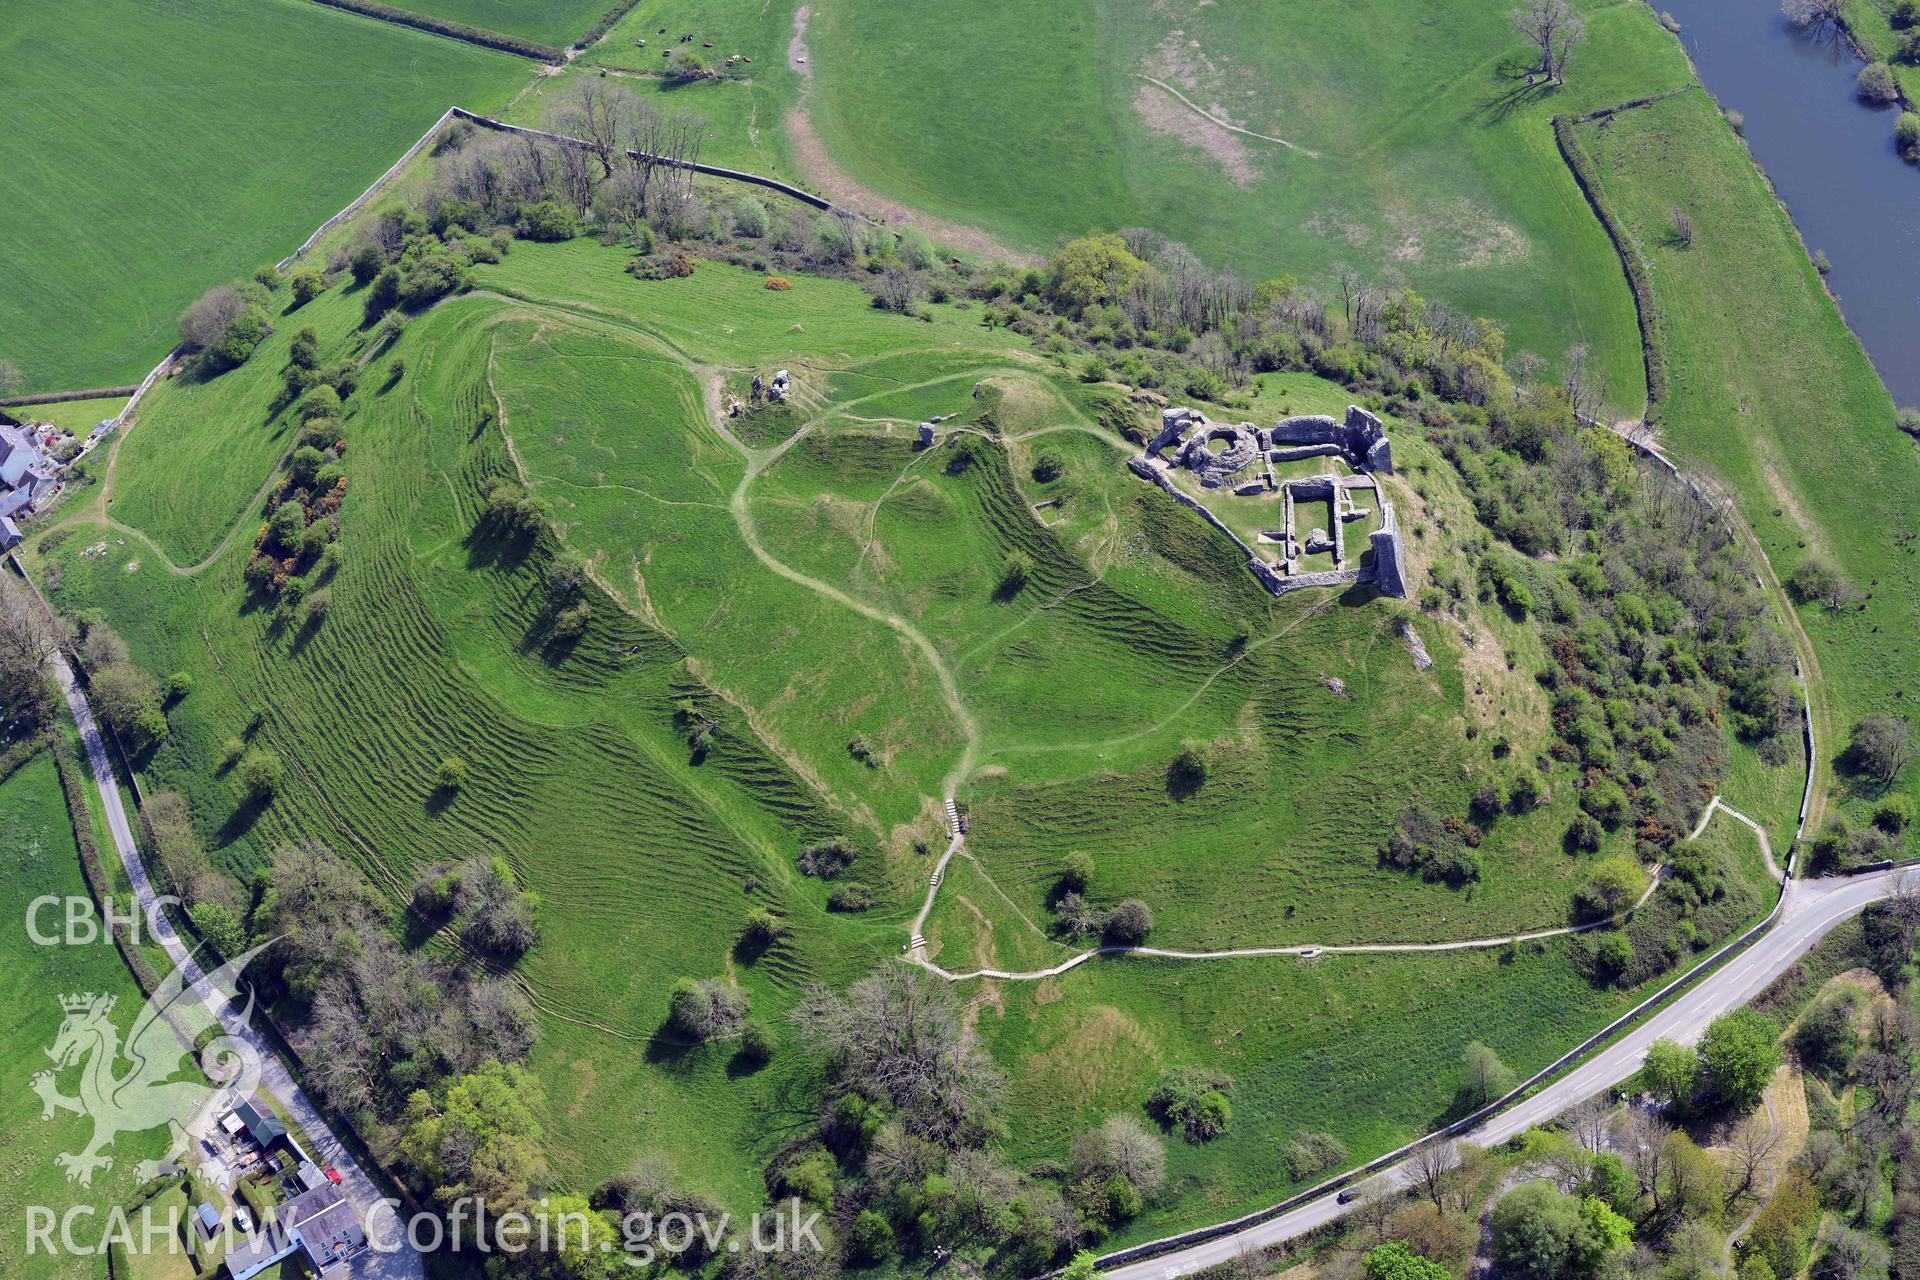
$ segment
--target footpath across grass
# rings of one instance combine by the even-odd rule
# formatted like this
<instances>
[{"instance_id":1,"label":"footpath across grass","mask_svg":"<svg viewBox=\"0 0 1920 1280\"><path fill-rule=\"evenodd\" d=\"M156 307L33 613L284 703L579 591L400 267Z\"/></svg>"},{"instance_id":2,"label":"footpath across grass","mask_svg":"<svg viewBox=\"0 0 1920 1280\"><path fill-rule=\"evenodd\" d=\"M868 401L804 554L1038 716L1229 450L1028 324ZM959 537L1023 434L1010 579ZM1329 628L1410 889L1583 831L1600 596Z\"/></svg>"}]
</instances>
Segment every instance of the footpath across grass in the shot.
<instances>
[{"instance_id":1,"label":"footpath across grass","mask_svg":"<svg viewBox=\"0 0 1920 1280\"><path fill-rule=\"evenodd\" d=\"M136 383L177 341L177 314L208 286L279 259L374 179L450 105L497 110L532 71L525 60L297 0L208 0L188 6L106 0L86 6L19 4L0 10L0 56L8 64L12 119L0 142L0 171L8 175L5 218L0 218L0 258L9 265L0 289L1 354L22 368L27 392Z\"/></svg>"}]
</instances>

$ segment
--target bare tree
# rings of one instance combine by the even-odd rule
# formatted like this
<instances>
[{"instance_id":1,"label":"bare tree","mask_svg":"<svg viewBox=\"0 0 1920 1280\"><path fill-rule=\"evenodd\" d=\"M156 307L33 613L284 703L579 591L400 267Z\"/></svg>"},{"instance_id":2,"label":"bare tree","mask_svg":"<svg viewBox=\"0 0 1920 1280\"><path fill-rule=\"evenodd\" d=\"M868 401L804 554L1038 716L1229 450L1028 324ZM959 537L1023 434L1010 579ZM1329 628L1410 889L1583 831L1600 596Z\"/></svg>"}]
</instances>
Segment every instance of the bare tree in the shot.
<instances>
[{"instance_id":1,"label":"bare tree","mask_svg":"<svg viewBox=\"0 0 1920 1280\"><path fill-rule=\"evenodd\" d=\"M1460 1154L1456 1143L1450 1140L1427 1143L1417 1147L1409 1158L1413 1182L1416 1188L1430 1200L1438 1210L1444 1212L1447 1186L1453 1171L1460 1166Z\"/></svg>"},{"instance_id":2,"label":"bare tree","mask_svg":"<svg viewBox=\"0 0 1920 1280\"><path fill-rule=\"evenodd\" d=\"M1689 213L1683 208L1674 205L1670 213L1674 240L1681 247L1691 247L1694 239L1694 223Z\"/></svg>"},{"instance_id":3,"label":"bare tree","mask_svg":"<svg viewBox=\"0 0 1920 1280\"><path fill-rule=\"evenodd\" d=\"M1803 30L1813 31L1830 26L1840 19L1840 0L1781 0L1781 11L1788 21Z\"/></svg>"},{"instance_id":4,"label":"bare tree","mask_svg":"<svg viewBox=\"0 0 1920 1280\"><path fill-rule=\"evenodd\" d=\"M1344 261L1338 261L1331 265L1342 297L1344 315L1348 322L1352 322L1355 295L1360 286L1360 276L1358 271Z\"/></svg>"},{"instance_id":5,"label":"bare tree","mask_svg":"<svg viewBox=\"0 0 1920 1280\"><path fill-rule=\"evenodd\" d=\"M1510 17L1516 30L1540 51L1541 60L1537 72L1553 83L1560 83L1564 78L1565 67L1573 46L1585 39L1584 21L1566 0L1526 0L1522 7L1511 11Z\"/></svg>"},{"instance_id":6,"label":"bare tree","mask_svg":"<svg viewBox=\"0 0 1920 1280\"><path fill-rule=\"evenodd\" d=\"M553 113L554 131L584 140L600 164L603 178L611 176L616 158L621 152L633 94L617 81L587 75L575 80L562 96Z\"/></svg>"},{"instance_id":7,"label":"bare tree","mask_svg":"<svg viewBox=\"0 0 1920 1280\"><path fill-rule=\"evenodd\" d=\"M16 711L38 723L44 721L51 703L46 664L57 642L56 632L36 600L12 579L0 577L0 693L9 709Z\"/></svg>"},{"instance_id":8,"label":"bare tree","mask_svg":"<svg viewBox=\"0 0 1920 1280\"><path fill-rule=\"evenodd\" d=\"M1622 1135L1641 1191L1650 1197L1655 1211L1661 1209L1661 1193L1665 1185L1664 1170L1667 1140L1674 1131L1672 1126L1651 1112L1635 1109Z\"/></svg>"},{"instance_id":9,"label":"bare tree","mask_svg":"<svg viewBox=\"0 0 1920 1280\"><path fill-rule=\"evenodd\" d=\"M1564 358L1562 384L1573 412L1582 419L1597 419L1602 406L1603 386L1600 373L1587 344L1579 343L1569 348Z\"/></svg>"},{"instance_id":10,"label":"bare tree","mask_svg":"<svg viewBox=\"0 0 1920 1280\"><path fill-rule=\"evenodd\" d=\"M1572 1108L1561 1117L1564 1126L1578 1144L1589 1151L1598 1153L1608 1147L1610 1106L1599 1097L1588 1099Z\"/></svg>"},{"instance_id":11,"label":"bare tree","mask_svg":"<svg viewBox=\"0 0 1920 1280\"><path fill-rule=\"evenodd\" d=\"M1733 1190L1734 1197L1751 1189L1757 1184L1768 1167L1779 1137L1776 1127L1763 1111L1756 1111L1740 1121L1728 1136L1727 1147L1733 1157L1730 1170L1735 1176L1737 1184Z\"/></svg>"},{"instance_id":12,"label":"bare tree","mask_svg":"<svg viewBox=\"0 0 1920 1280\"><path fill-rule=\"evenodd\" d=\"M820 990L807 997L790 1015L802 1044L826 1059L842 1087L889 1098L909 1132L938 1141L981 1125L995 1102L1002 1082L994 1063L965 1023L954 988L901 961L891 961L841 995Z\"/></svg>"},{"instance_id":13,"label":"bare tree","mask_svg":"<svg viewBox=\"0 0 1920 1280\"><path fill-rule=\"evenodd\" d=\"M182 340L191 349L203 349L219 342L233 322L245 309L246 303L235 289L221 284L208 290L182 313L179 324Z\"/></svg>"}]
</instances>

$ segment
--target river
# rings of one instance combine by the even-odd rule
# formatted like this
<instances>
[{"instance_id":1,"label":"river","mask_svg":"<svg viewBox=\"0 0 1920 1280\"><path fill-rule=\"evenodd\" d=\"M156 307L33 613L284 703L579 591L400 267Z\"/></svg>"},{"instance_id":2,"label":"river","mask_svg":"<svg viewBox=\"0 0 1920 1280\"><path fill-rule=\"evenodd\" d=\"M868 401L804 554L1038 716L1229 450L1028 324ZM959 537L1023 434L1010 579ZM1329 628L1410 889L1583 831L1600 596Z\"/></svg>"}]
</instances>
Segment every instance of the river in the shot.
<instances>
[{"instance_id":1,"label":"river","mask_svg":"<svg viewBox=\"0 0 1920 1280\"><path fill-rule=\"evenodd\" d=\"M1828 278L1846 316L1899 404L1920 406L1920 169L1901 161L1893 144L1894 110L1865 105L1853 90L1860 63L1842 39L1807 36L1786 22L1773 0L1658 0L1682 24L1681 36L1705 85L1727 110L1740 113L1753 154L1774 184L1812 251L1824 251L1833 266Z\"/></svg>"}]
</instances>

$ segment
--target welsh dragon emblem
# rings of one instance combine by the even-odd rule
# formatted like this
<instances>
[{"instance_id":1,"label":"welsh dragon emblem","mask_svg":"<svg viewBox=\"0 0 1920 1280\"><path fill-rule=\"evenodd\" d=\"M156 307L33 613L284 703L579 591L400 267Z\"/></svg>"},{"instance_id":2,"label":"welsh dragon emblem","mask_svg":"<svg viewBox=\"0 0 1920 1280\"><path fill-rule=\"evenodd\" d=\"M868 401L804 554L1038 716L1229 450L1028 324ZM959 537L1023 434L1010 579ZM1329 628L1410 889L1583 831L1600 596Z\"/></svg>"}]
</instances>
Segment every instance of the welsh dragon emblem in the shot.
<instances>
[{"instance_id":1,"label":"welsh dragon emblem","mask_svg":"<svg viewBox=\"0 0 1920 1280\"><path fill-rule=\"evenodd\" d=\"M64 1019L47 1054L55 1066L32 1077L31 1088L41 1097L45 1121L64 1111L92 1118L93 1137L83 1150L56 1156L70 1180L89 1187L96 1171L113 1167L113 1156L103 1153L120 1133L143 1133L166 1125L172 1134L164 1159L140 1163L141 1180L178 1168L188 1149L187 1122L230 1089L245 1098L257 1087L266 1050L246 1023L254 1005L250 991L245 1008L223 1016L241 971L269 942L206 974L192 958L176 967L137 1014L123 1044L111 1016L118 998L93 992L60 996ZM79 1065L78 1094L59 1092L60 1075ZM217 1032L198 1052L198 1071L182 1065L208 1030Z\"/></svg>"}]
</instances>

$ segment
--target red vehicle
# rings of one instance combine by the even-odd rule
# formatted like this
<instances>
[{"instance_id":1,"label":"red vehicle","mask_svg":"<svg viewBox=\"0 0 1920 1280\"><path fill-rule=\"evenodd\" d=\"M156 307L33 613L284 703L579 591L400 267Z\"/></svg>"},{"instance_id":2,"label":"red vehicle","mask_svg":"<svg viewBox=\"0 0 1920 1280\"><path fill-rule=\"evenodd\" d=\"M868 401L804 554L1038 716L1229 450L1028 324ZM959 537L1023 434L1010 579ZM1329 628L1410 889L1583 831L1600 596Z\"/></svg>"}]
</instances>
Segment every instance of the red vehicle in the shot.
<instances>
[{"instance_id":1,"label":"red vehicle","mask_svg":"<svg viewBox=\"0 0 1920 1280\"><path fill-rule=\"evenodd\" d=\"M331 1166L327 1166L324 1170L325 1175L333 1184L340 1184L342 1180L341 1176L337 1169Z\"/></svg>"}]
</instances>

